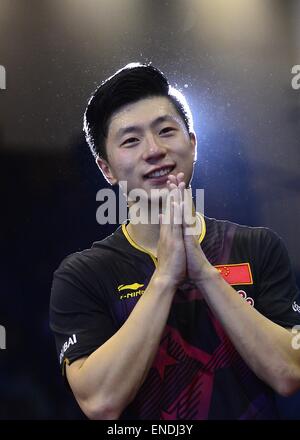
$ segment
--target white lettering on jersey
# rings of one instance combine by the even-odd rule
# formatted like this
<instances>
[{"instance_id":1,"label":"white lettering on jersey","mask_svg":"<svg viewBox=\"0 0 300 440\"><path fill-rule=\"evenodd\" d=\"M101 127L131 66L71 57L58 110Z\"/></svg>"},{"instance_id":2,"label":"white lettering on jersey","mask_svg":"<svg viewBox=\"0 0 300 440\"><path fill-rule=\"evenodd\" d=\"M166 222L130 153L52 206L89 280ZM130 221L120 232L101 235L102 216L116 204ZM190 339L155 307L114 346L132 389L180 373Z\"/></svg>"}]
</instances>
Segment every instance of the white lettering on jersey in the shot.
<instances>
[{"instance_id":1,"label":"white lettering on jersey","mask_svg":"<svg viewBox=\"0 0 300 440\"><path fill-rule=\"evenodd\" d=\"M296 302L295 300L294 303L292 305L292 309L296 312L300 313L300 307Z\"/></svg>"},{"instance_id":2,"label":"white lettering on jersey","mask_svg":"<svg viewBox=\"0 0 300 440\"><path fill-rule=\"evenodd\" d=\"M239 293L242 298L246 300L246 302L252 306L253 308L254 304L254 301L252 297L248 297L246 292L243 290L238 290L237 293Z\"/></svg>"},{"instance_id":3,"label":"white lettering on jersey","mask_svg":"<svg viewBox=\"0 0 300 440\"><path fill-rule=\"evenodd\" d=\"M77 343L77 339L75 334L73 334L63 345L60 354L60 362L61 364L65 353L71 345L75 345L73 344Z\"/></svg>"}]
</instances>

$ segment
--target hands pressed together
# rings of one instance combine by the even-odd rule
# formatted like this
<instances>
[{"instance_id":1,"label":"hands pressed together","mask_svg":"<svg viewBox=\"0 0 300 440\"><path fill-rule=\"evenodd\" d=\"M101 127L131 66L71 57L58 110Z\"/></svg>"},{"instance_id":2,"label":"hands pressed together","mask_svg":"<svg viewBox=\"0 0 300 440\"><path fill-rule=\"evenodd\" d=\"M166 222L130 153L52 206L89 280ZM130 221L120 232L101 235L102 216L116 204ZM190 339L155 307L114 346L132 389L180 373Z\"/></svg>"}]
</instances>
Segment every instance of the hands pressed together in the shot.
<instances>
[{"instance_id":1,"label":"hands pressed together","mask_svg":"<svg viewBox=\"0 0 300 440\"><path fill-rule=\"evenodd\" d=\"M160 236L157 253L158 263L157 271L159 275L178 286L183 280L187 279L191 282L200 287L202 281L214 268L208 261L200 246L199 239L199 231L201 235L200 219L192 211L193 205L191 191L187 189L184 180L184 173L180 173L175 176L169 174L167 183L169 192L165 213L160 215ZM194 228L195 232L191 233L192 229L191 224Z\"/></svg>"}]
</instances>

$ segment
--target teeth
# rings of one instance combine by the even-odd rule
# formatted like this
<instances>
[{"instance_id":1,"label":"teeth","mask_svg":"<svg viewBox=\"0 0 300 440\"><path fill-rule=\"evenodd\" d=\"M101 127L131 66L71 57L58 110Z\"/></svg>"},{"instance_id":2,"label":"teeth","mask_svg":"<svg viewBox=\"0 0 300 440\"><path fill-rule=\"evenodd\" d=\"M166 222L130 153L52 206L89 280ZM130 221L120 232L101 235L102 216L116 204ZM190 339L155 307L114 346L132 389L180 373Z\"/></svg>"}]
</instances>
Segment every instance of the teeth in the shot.
<instances>
[{"instance_id":1,"label":"teeth","mask_svg":"<svg viewBox=\"0 0 300 440\"><path fill-rule=\"evenodd\" d=\"M163 176L169 174L169 173L171 170L171 168L167 168L163 169L156 171L152 173L147 176L148 178L157 177Z\"/></svg>"}]
</instances>

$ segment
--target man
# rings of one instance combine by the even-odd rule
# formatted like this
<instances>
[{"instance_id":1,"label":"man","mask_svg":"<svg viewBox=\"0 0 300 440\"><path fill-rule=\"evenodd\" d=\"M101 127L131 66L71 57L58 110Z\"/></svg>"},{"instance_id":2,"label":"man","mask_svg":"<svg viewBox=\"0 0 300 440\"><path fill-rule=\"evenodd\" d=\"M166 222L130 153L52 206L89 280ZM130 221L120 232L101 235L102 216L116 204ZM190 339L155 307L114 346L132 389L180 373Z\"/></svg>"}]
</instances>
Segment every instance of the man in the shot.
<instances>
[{"instance_id":1,"label":"man","mask_svg":"<svg viewBox=\"0 0 300 440\"><path fill-rule=\"evenodd\" d=\"M83 412L91 419L133 418L138 419L271 419L277 417L273 389L286 397L300 388L300 352L293 349L291 327L300 323L299 296L286 251L279 237L266 228L252 228L197 215L194 219L195 234L187 233L188 203L184 195L192 177L196 153L196 139L188 106L180 93L171 87L162 73L150 65L127 65L103 83L92 96L86 110L84 127L87 139L101 171L111 185L127 182L127 194L136 189L142 189L147 196L148 220L154 207L159 206L159 222L127 222L104 240L93 244L92 248L67 257L55 273L51 299L51 327L55 334L60 361L70 386ZM153 195L157 189L162 190L162 196ZM134 201L129 201L130 208L134 208Z\"/></svg>"}]
</instances>

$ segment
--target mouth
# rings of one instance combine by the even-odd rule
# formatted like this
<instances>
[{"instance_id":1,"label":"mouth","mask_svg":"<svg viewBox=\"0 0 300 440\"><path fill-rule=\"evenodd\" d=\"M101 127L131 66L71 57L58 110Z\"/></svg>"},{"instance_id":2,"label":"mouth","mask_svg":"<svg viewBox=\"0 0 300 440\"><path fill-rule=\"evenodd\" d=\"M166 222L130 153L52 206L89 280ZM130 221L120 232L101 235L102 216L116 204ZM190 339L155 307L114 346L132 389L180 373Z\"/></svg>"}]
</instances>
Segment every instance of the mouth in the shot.
<instances>
[{"instance_id":1,"label":"mouth","mask_svg":"<svg viewBox=\"0 0 300 440\"><path fill-rule=\"evenodd\" d=\"M175 165L171 165L169 166L159 167L144 175L144 178L147 179L157 179L168 176L174 169L175 167Z\"/></svg>"}]
</instances>

